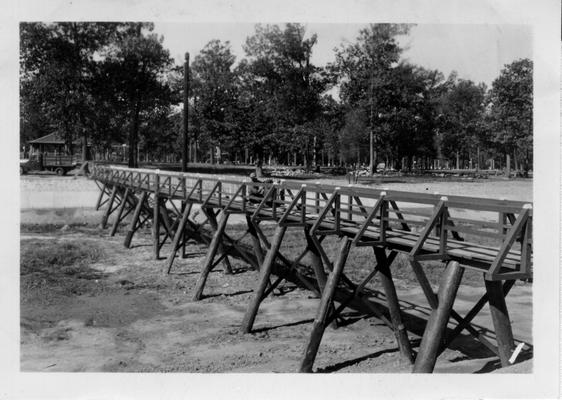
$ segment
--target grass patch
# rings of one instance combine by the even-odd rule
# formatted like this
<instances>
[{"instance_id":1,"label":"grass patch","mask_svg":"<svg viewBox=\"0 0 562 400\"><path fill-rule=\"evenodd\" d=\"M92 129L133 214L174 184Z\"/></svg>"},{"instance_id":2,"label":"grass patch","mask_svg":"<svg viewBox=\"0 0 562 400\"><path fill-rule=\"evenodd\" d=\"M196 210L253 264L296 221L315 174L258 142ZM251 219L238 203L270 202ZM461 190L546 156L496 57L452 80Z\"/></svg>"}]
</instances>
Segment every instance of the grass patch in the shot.
<instances>
[{"instance_id":1,"label":"grass patch","mask_svg":"<svg viewBox=\"0 0 562 400\"><path fill-rule=\"evenodd\" d=\"M80 223L62 224L44 223L21 223L20 226L20 233L64 233L63 227L68 232L73 231L71 232L77 231L90 230L98 228L98 224Z\"/></svg>"},{"instance_id":2,"label":"grass patch","mask_svg":"<svg viewBox=\"0 0 562 400\"><path fill-rule=\"evenodd\" d=\"M97 245L86 240L78 240L61 242L52 240L27 240L21 242L20 275L20 285L22 302L38 300L43 303L60 296L74 296L89 292L94 287L101 286L96 282L106 275L92 268L91 265L105 256L103 249Z\"/></svg>"},{"instance_id":3,"label":"grass patch","mask_svg":"<svg viewBox=\"0 0 562 400\"><path fill-rule=\"evenodd\" d=\"M98 246L87 241L77 241L60 243L47 241L33 241L33 243L26 244L22 244L21 252L20 271L21 275L36 273L59 274L71 275L80 274L86 266L99 260L104 254L103 250Z\"/></svg>"}]
</instances>

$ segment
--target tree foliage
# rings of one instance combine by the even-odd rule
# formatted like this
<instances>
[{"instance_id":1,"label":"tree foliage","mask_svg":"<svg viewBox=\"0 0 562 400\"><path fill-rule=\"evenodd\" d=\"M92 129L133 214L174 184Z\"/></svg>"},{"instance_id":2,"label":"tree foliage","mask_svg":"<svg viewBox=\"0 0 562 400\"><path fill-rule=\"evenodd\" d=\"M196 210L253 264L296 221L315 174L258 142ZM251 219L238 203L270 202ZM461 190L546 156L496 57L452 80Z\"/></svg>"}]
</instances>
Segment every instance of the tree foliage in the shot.
<instances>
[{"instance_id":1,"label":"tree foliage","mask_svg":"<svg viewBox=\"0 0 562 400\"><path fill-rule=\"evenodd\" d=\"M130 23L122 27L115 41L105 49L99 67L98 81L103 83L103 89L99 94L113 110L118 110L119 121L115 126L128 132L129 158L128 164L132 167L137 166L138 161L137 148L140 132L147 132L143 128L169 114L172 100L172 93L169 84L165 79L173 63L168 51L162 47L163 38L149 32L153 29L153 24L135 23Z\"/></svg>"},{"instance_id":2,"label":"tree foliage","mask_svg":"<svg viewBox=\"0 0 562 400\"><path fill-rule=\"evenodd\" d=\"M62 132L68 144L77 137L82 137L84 151L88 136L95 143L109 143L123 139L123 130L129 130L129 165L137 165L136 150L139 132L153 118L159 118L167 113L171 98L164 76L171 63L168 53L162 46L162 39L152 34L145 35L154 28L152 23L102 23L70 22L66 23L24 23L20 24L21 49L20 56L21 116L23 137L39 136L54 131ZM83 151L83 157L87 157L87 152Z\"/></svg>"},{"instance_id":3,"label":"tree foliage","mask_svg":"<svg viewBox=\"0 0 562 400\"><path fill-rule=\"evenodd\" d=\"M506 153L514 153L523 160L527 169L532 159L533 142L532 138L533 116L533 82L532 78L533 64L530 59L521 59L513 62L502 69L500 76L493 81L491 89L488 95L489 119L489 124L491 139L499 150Z\"/></svg>"},{"instance_id":4,"label":"tree foliage","mask_svg":"<svg viewBox=\"0 0 562 400\"><path fill-rule=\"evenodd\" d=\"M475 155L479 146L484 147L487 141L485 134L484 117L486 88L484 84L476 84L469 80L458 80L454 78L448 81L448 90L442 94L439 104L439 113L438 126L441 136L442 154L448 157L454 157L458 154L467 159L471 158L471 154Z\"/></svg>"},{"instance_id":5,"label":"tree foliage","mask_svg":"<svg viewBox=\"0 0 562 400\"><path fill-rule=\"evenodd\" d=\"M96 103L93 97L96 87L96 63L95 56L98 51L109 43L117 28L117 23L97 24L73 22L51 24L35 23L21 23L20 28L20 77L20 110L22 130L27 138L35 132L46 134L53 130L61 131L68 145L77 137L83 137L84 142L91 127L96 121Z\"/></svg>"},{"instance_id":6,"label":"tree foliage","mask_svg":"<svg viewBox=\"0 0 562 400\"><path fill-rule=\"evenodd\" d=\"M369 139L373 135L376 161L392 161L397 168L404 159L410 169L416 159L472 159L483 151L488 158L503 153L510 154L527 168L532 161L532 61L525 59L506 65L489 90L484 84L458 78L453 72L446 80L441 72L420 67L402 59L401 37L408 35L411 26L403 24L372 24L359 31L357 38L334 49L334 61L323 67L314 65L311 60L318 37L300 24L258 25L243 46L245 57L237 61L228 41L212 40L192 59L189 99L189 134L203 151L218 149L231 155L250 154L259 165L268 156L280 162L301 162L310 167L312 160L326 159L332 163L359 163L368 159ZM99 145L128 142L130 166L137 165L137 148L164 154L181 153L183 66L174 64L163 44L163 38L154 35L152 23L68 23L24 23L20 25L21 50L20 113L22 142L55 131L62 132L68 142L79 136Z\"/></svg>"},{"instance_id":7,"label":"tree foliage","mask_svg":"<svg viewBox=\"0 0 562 400\"><path fill-rule=\"evenodd\" d=\"M238 98L236 76L233 70L235 58L231 51L229 42L223 43L218 40L213 40L207 44L195 58L191 66L193 73L192 87L194 102L199 120L198 124L203 144L208 146L231 147L237 135L235 116Z\"/></svg>"},{"instance_id":8,"label":"tree foliage","mask_svg":"<svg viewBox=\"0 0 562 400\"><path fill-rule=\"evenodd\" d=\"M326 81L319 68L311 63L312 50L317 41L316 35L305 38L305 26L298 24L286 24L283 30L277 25L257 25L255 34L247 39L244 49L248 58L241 63L238 70L242 79L241 87L244 92L242 99L245 109L249 114L250 124L255 127L248 138L250 142L261 143L261 149L254 147L257 157L262 158L264 147L277 152L292 152L302 149L306 162L310 159L314 134L312 124L320 115L320 97L326 86Z\"/></svg>"}]
</instances>

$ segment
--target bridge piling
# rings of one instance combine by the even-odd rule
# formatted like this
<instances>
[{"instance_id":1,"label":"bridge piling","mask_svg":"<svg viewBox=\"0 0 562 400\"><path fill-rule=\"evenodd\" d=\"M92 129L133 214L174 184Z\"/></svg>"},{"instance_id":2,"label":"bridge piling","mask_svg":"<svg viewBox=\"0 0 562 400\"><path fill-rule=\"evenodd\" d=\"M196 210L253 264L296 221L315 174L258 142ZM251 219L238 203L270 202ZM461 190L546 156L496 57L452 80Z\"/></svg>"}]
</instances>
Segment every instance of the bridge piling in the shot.
<instances>
[{"instance_id":1,"label":"bridge piling","mask_svg":"<svg viewBox=\"0 0 562 400\"><path fill-rule=\"evenodd\" d=\"M503 367L510 365L509 360L515 347L512 330L501 281L493 281L485 280L486 291L488 296L490 312L492 317L500 360Z\"/></svg>"},{"instance_id":2,"label":"bridge piling","mask_svg":"<svg viewBox=\"0 0 562 400\"><path fill-rule=\"evenodd\" d=\"M385 293L392 324L394 328L394 332L400 352L402 358L411 364L414 362L411 346L406 329L402 321L398 297L397 295L390 268L390 264L385 249L378 247L373 247L374 252L377 260L377 267L380 273L382 286Z\"/></svg>"},{"instance_id":3,"label":"bridge piling","mask_svg":"<svg viewBox=\"0 0 562 400\"><path fill-rule=\"evenodd\" d=\"M130 248L132 240L134 234L142 225L140 222L140 218L143 207L146 207L147 192L142 191L137 199L137 201L131 222L124 241L124 245L126 248Z\"/></svg>"},{"instance_id":4,"label":"bridge piling","mask_svg":"<svg viewBox=\"0 0 562 400\"><path fill-rule=\"evenodd\" d=\"M260 272L259 282L255 291L254 297L251 301L248 307L242 322L242 333L251 333L255 319L260 305L269 282L270 275L284 236L288 226L277 225L270 247L264 259Z\"/></svg>"},{"instance_id":5,"label":"bridge piling","mask_svg":"<svg viewBox=\"0 0 562 400\"><path fill-rule=\"evenodd\" d=\"M205 261L195 288L193 299L195 301L201 300L205 284L210 273L216 264L213 262L216 255L220 250L222 237L228 221L229 216L228 212L221 211L219 215L218 223L211 242ZM221 256L224 257L225 253Z\"/></svg>"},{"instance_id":6,"label":"bridge piling","mask_svg":"<svg viewBox=\"0 0 562 400\"><path fill-rule=\"evenodd\" d=\"M454 261L448 263L440 283L437 306L432 311L429 320L425 329L413 369L413 373L432 373L435 366L440 345L446 329L458 288L462 279L463 271L458 262Z\"/></svg>"},{"instance_id":7,"label":"bridge piling","mask_svg":"<svg viewBox=\"0 0 562 400\"><path fill-rule=\"evenodd\" d=\"M118 228L118 226L122 219L123 213L127 204L129 197L129 188L125 188L124 193L121 199L121 203L119 205L116 216L114 221L110 232L110 236L114 236Z\"/></svg>"},{"instance_id":8,"label":"bridge piling","mask_svg":"<svg viewBox=\"0 0 562 400\"><path fill-rule=\"evenodd\" d=\"M299 369L299 372L312 372L313 365L319 348L322 337L327 325L326 323L329 316L330 307L339 280L344 268L351 246L351 240L345 236L341 242L337 258L333 268L329 275L321 298L316 317L314 321Z\"/></svg>"},{"instance_id":9,"label":"bridge piling","mask_svg":"<svg viewBox=\"0 0 562 400\"><path fill-rule=\"evenodd\" d=\"M105 211L101 221L101 228L104 229L107 227L107 223L109 216L113 210L112 211L113 203L117 194L118 189L118 185L114 185L112 189L110 197L108 201L107 209Z\"/></svg>"}]
</instances>

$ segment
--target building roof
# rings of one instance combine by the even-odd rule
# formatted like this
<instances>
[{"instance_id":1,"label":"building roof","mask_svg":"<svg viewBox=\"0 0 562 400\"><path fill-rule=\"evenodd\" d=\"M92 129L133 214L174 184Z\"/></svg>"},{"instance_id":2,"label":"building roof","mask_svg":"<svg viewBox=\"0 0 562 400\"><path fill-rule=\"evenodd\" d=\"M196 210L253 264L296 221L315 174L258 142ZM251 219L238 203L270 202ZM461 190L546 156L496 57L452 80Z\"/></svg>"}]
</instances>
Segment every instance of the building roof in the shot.
<instances>
[{"instance_id":1,"label":"building roof","mask_svg":"<svg viewBox=\"0 0 562 400\"><path fill-rule=\"evenodd\" d=\"M29 141L30 144L55 144L64 145L65 141L63 137L58 134L58 132L54 132L54 133L49 134L39 138ZM80 140L75 140L74 139L73 144L81 144Z\"/></svg>"}]
</instances>

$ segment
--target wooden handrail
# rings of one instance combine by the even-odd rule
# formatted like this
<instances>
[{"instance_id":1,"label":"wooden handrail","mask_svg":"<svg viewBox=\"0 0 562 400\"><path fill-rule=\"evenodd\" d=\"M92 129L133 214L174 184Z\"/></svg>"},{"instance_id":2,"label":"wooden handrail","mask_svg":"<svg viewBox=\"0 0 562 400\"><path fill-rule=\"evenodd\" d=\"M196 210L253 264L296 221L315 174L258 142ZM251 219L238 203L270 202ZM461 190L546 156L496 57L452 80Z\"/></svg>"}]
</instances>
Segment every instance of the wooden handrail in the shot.
<instances>
[{"instance_id":1,"label":"wooden handrail","mask_svg":"<svg viewBox=\"0 0 562 400\"><path fill-rule=\"evenodd\" d=\"M138 190L153 192L157 191L159 196L167 196L171 199L200 203L202 207L226 209L232 212L248 213L253 220L265 217L285 226L309 225L311 235L351 235L354 245L386 246L388 234L391 241L396 241L396 235L411 235L405 240L414 241L407 250L412 258L419 260L442 259L458 256L459 242L468 247L493 249L495 260L488 271L487 279L497 279L503 272L502 266L513 265L515 256L521 273L530 270L532 247L531 223L532 219L532 204L518 201L486 199L463 196L444 196L440 194L417 193L352 186L341 187L319 183L303 184L297 181L265 182L249 182L245 179L222 179L218 177L156 170L93 165L91 177L107 184L122 185ZM265 195L255 197L260 200L250 205L248 189L250 185L266 189ZM448 212L452 209L477 211L476 216L457 217ZM494 241L485 246L472 242L477 237L487 237ZM423 208L433 207L433 213L425 213ZM521 251L513 248L516 242L521 244ZM499 215L499 220L492 221L493 214ZM425 245L427 238L431 238L431 245ZM448 243L448 232L454 236ZM372 224L375 218L379 219L379 224ZM437 244L439 249L427 250ZM458 233L469 235L463 239ZM243 201L234 201L241 196ZM416 228L412 233L410 225ZM458 253L448 253L454 250Z\"/></svg>"}]
</instances>

